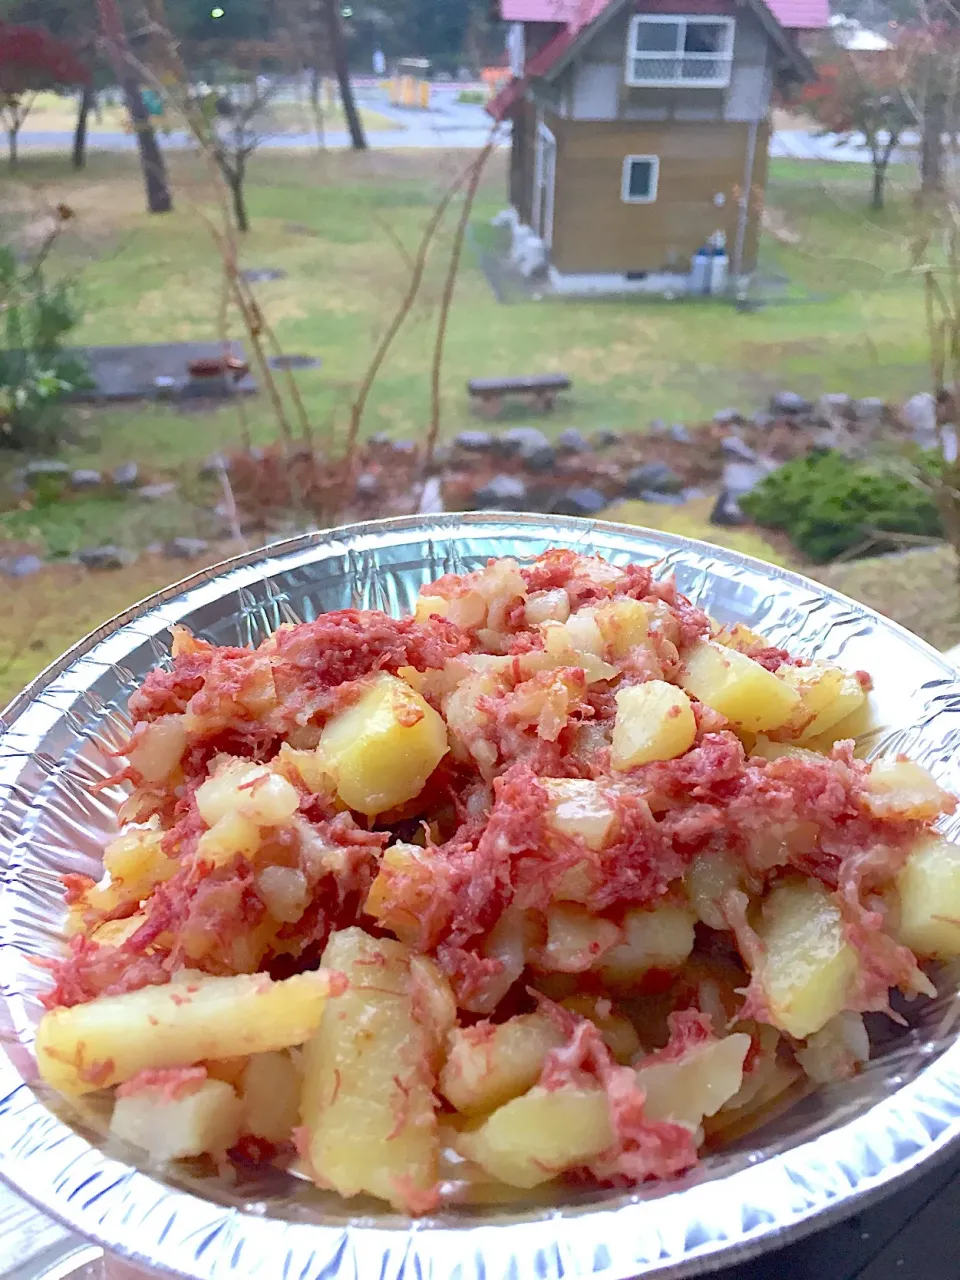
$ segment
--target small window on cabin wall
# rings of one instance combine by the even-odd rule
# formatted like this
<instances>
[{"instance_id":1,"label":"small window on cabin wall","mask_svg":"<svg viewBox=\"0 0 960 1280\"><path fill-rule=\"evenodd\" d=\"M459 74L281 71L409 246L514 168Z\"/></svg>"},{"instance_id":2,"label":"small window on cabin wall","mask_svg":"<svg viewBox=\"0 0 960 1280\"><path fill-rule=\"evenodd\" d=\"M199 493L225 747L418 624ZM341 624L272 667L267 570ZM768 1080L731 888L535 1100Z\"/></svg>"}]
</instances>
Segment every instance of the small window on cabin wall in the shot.
<instances>
[{"instance_id":1,"label":"small window on cabin wall","mask_svg":"<svg viewBox=\"0 0 960 1280\"><path fill-rule=\"evenodd\" d=\"M627 203L651 203L656 200L659 174L659 157L644 155L642 156L627 156L624 161L622 180L622 200Z\"/></svg>"},{"instance_id":2,"label":"small window on cabin wall","mask_svg":"<svg viewBox=\"0 0 960 1280\"><path fill-rule=\"evenodd\" d=\"M626 83L633 87L680 86L694 88L726 87L730 81L732 65L735 22L730 17L685 15L674 16L638 14L631 20L626 61Z\"/></svg>"}]
</instances>

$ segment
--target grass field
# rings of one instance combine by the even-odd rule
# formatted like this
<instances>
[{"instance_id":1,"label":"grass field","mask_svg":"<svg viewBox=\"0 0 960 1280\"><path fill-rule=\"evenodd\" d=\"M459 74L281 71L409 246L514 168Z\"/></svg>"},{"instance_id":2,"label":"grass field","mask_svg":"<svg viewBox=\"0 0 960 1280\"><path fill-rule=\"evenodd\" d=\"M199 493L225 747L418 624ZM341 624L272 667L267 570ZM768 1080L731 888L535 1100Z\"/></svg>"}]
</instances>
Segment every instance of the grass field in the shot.
<instances>
[{"instance_id":1,"label":"grass field","mask_svg":"<svg viewBox=\"0 0 960 1280\"><path fill-rule=\"evenodd\" d=\"M755 411L776 388L904 398L927 384L921 288L908 266L913 213L908 172L892 172L890 207L879 216L866 210L870 174L864 166L774 161L767 200L776 234L765 234L761 272L769 305L750 315L717 301L497 301L472 252L490 216L504 205L505 156L494 158L481 187L449 328L443 377L445 434L473 425L463 385L469 377L562 370L575 380L573 399L540 425L547 429L644 428L653 418L692 422L730 404ZM470 159L465 153L391 151L362 155L264 152L254 160L249 196L254 229L242 244L243 266L282 268L287 278L257 288L258 300L286 352L317 356L323 367L296 376L318 439L334 448L341 443L357 387L409 281L411 257L442 190ZM86 311L77 342L104 343L215 338L221 302L221 267L204 218L212 206L208 175L198 158L176 153L170 158L179 208L171 217L146 216L139 174L133 157L94 152L88 171L76 176L62 156L27 155L17 182L0 184L0 218L26 243L42 238L49 207L63 200L77 212L54 256L53 269L76 277ZM239 442L243 428L235 409L199 413L141 406L77 414L77 438L61 454L72 465L103 469L134 458L148 479L193 477L198 459ZM63 556L92 541L141 547L174 531L195 532L197 511L186 498L153 507L90 497L25 511L8 495L0 536ZM419 298L371 394L362 429L409 438L421 437L429 417L429 365L454 216L437 239ZM30 602L38 579L18 584L18 610L41 620L28 648L18 641L0 682L8 691L92 624L175 573L176 566L150 561L150 570L97 579L93 602L80 587L63 593L54 611ZM246 405L246 429L255 442L268 443L277 434L266 396Z\"/></svg>"}]
</instances>

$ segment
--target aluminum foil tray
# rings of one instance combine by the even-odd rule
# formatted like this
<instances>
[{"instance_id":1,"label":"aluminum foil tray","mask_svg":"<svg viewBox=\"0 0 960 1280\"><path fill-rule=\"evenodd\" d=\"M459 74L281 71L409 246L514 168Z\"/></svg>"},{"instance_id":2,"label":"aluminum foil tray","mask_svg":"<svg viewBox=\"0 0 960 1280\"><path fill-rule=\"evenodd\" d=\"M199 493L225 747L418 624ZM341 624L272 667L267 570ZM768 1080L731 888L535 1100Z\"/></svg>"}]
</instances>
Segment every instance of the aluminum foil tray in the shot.
<instances>
[{"instance_id":1,"label":"aluminum foil tray","mask_svg":"<svg viewBox=\"0 0 960 1280\"><path fill-rule=\"evenodd\" d=\"M45 976L32 959L59 953L64 914L59 877L65 871L96 873L99 854L113 832L121 789L91 790L116 768L107 755L122 739L126 701L150 668L166 660L169 624L181 621L214 643L254 645L279 624L350 606L410 611L420 585L443 573L473 570L492 556L532 557L555 545L599 553L615 563L659 560L662 574L675 572L682 590L722 621L742 620L799 654L829 659L873 673L880 724L859 747L868 754L904 751L931 769L944 786L960 792L960 677L936 652L895 624L803 578L703 543L606 523L552 517L476 514L380 521L289 541L229 562L156 595L93 634L47 670L5 713L0 734L0 1010L6 1054L0 1056L0 1175L43 1210L132 1261L196 1280L342 1280L509 1280L689 1276L736 1262L852 1212L885 1188L945 1154L960 1132L960 1047L953 1035L960 970L941 972L939 999L912 1007L908 1026L883 1033L870 1066L856 1080L818 1090L678 1183L625 1192L563 1192L557 1204L451 1210L413 1224L371 1202L342 1202L286 1175L245 1187L138 1166L136 1152L106 1144L95 1113L74 1113L37 1084L32 1046ZM945 828L960 837L960 817Z\"/></svg>"}]
</instances>

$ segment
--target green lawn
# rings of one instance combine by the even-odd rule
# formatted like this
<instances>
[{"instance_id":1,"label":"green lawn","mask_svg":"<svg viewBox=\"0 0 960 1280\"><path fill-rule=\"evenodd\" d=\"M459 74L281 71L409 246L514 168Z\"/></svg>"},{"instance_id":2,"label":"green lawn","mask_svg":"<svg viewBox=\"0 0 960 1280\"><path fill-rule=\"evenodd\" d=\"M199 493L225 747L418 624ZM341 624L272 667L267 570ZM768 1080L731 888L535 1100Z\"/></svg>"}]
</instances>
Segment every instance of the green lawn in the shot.
<instances>
[{"instance_id":1,"label":"green lawn","mask_svg":"<svg viewBox=\"0 0 960 1280\"><path fill-rule=\"evenodd\" d=\"M878 216L868 211L869 171L863 166L778 161L773 163L767 201L777 235L764 234L761 273L769 306L745 315L718 301L520 301L499 305L468 246L449 327L443 381L445 434L473 425L463 384L471 377L563 370L575 380L571 403L537 426L644 429L651 420L696 421L731 403L754 411L775 388L904 398L927 384L922 292L908 266L914 216L909 172L892 172L889 208ZM317 439L327 448L340 448L358 384L409 280L409 261L442 189L469 159L465 153L390 151L366 155L265 153L254 159L249 196L254 228L242 246L243 266L283 268L288 278L258 287L259 303L285 351L320 357L321 369L296 375ZM218 337L222 267L204 219L211 206L208 174L197 159L177 154L171 160L179 207L172 217L148 218L134 157L96 153L86 174L75 175L58 155L28 155L16 183L0 183L0 219L34 241L43 234L43 211L63 200L77 212L54 256L54 268L77 277L86 311L78 342L108 343ZM244 427L235 409L198 413L141 406L77 414L77 438L61 455L73 465L105 469L129 458L138 461L146 479L193 478L199 458L239 443ZM63 555L93 541L141 547L178 529L204 532L189 481L176 503L153 506L88 498L26 510L9 495L0 504L0 537ZM423 290L371 394L362 430L420 437L429 419L429 365L456 204L429 261ZM476 205L472 243L490 241L483 224L504 204L505 156L493 160ZM271 442L277 431L266 395L245 406L246 429L255 442ZM80 620L68 612L57 617L42 647L47 655L77 635Z\"/></svg>"}]
</instances>

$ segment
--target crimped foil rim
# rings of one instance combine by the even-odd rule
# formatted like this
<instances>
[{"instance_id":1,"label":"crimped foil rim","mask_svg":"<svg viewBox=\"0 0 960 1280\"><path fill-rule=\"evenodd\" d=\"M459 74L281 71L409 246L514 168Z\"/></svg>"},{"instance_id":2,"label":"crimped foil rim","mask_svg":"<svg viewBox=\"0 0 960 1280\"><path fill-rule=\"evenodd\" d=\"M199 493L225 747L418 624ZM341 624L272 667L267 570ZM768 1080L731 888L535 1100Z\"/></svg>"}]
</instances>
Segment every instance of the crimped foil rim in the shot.
<instances>
[{"instance_id":1,"label":"crimped foil rim","mask_svg":"<svg viewBox=\"0 0 960 1280\"><path fill-rule=\"evenodd\" d=\"M27 1039L15 1034L0 1061L0 1177L33 1203L84 1235L134 1261L194 1280L220 1280L227 1275L337 1280L343 1276L484 1280L533 1275L546 1280L584 1276L621 1280L642 1274L667 1278L699 1274L773 1248L862 1208L892 1185L943 1159L960 1138L960 1044L954 1042L867 1110L789 1149L742 1159L726 1177L689 1179L677 1189L509 1215L491 1224L445 1218L411 1223L392 1215L349 1219L349 1206L325 1224L270 1217L268 1205L224 1205L151 1175L110 1154L51 1110L31 1085ZM14 699L0 721L0 797L11 810L19 803L17 769L32 747L23 723L42 706L44 725L71 716L69 672L103 670L121 659L125 640L140 643L180 616L281 570L351 555L359 566L381 549L413 538L456 558L458 542L490 543L489 555L510 538L649 559L657 555L698 572L708 584L739 575L776 586L771 599L792 594L801 602L819 601L854 624L873 629L926 666L937 713L955 717L960 744L960 676L920 639L879 615L794 573L709 544L639 528L571 518L475 513L371 522L290 540L229 560L147 598L73 647ZM0 832L0 864L9 876L10 837ZM15 944L0 919L0 955ZM15 994L4 984L2 1005L9 1006Z\"/></svg>"}]
</instances>

